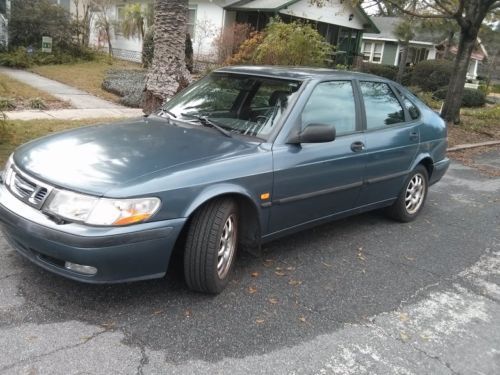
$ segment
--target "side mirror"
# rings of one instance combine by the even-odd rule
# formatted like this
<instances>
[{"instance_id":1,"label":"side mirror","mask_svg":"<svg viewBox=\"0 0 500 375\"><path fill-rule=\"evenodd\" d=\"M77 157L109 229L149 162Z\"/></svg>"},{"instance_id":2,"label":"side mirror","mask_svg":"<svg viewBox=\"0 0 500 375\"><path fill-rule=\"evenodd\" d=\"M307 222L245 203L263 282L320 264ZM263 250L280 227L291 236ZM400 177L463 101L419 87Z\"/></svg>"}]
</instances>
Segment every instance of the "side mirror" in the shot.
<instances>
[{"instance_id":1,"label":"side mirror","mask_svg":"<svg viewBox=\"0 0 500 375\"><path fill-rule=\"evenodd\" d=\"M335 140L336 135L336 131L335 126L331 125L321 124L308 124L303 131L291 135L287 141L287 143L291 144L310 143L322 143L331 142Z\"/></svg>"}]
</instances>

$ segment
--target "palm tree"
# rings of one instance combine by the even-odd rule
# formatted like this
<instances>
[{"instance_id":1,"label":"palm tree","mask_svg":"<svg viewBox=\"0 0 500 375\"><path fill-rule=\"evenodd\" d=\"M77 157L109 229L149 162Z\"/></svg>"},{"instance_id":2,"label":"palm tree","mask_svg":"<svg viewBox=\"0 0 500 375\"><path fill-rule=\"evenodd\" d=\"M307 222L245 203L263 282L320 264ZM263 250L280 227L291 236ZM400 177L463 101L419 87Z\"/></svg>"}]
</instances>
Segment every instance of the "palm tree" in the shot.
<instances>
[{"instance_id":1,"label":"palm tree","mask_svg":"<svg viewBox=\"0 0 500 375\"><path fill-rule=\"evenodd\" d=\"M154 17L154 50L153 61L146 78L144 108L145 113L150 113L161 106L163 102L169 99L181 89L187 86L191 80L191 76L186 67L185 56L185 45L187 28L188 6L188 0L155 0Z\"/></svg>"}]
</instances>

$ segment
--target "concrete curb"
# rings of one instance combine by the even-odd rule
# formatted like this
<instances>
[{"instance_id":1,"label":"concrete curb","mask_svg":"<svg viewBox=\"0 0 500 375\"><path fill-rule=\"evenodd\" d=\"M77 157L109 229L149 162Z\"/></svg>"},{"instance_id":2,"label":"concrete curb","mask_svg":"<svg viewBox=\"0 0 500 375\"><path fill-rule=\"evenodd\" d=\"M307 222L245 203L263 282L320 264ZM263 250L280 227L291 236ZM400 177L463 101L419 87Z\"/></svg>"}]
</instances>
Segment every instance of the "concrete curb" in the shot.
<instances>
[{"instance_id":1,"label":"concrete curb","mask_svg":"<svg viewBox=\"0 0 500 375\"><path fill-rule=\"evenodd\" d=\"M462 150L475 148L480 147L489 146L500 145L500 140L496 140L498 141L490 141L479 143L458 145L447 149L447 152L461 151Z\"/></svg>"}]
</instances>

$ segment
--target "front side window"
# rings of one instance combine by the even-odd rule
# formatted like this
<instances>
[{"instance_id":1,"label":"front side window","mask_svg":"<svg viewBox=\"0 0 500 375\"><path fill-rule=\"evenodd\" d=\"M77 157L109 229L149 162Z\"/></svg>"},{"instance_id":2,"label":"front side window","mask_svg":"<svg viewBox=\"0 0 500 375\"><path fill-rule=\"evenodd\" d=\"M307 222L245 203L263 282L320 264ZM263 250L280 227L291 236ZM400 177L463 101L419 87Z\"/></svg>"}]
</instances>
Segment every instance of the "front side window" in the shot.
<instances>
[{"instance_id":1,"label":"front side window","mask_svg":"<svg viewBox=\"0 0 500 375\"><path fill-rule=\"evenodd\" d=\"M362 81L360 84L362 95L364 100L366 115L367 130L380 128L400 123L405 121L404 115L404 111L395 95L388 84L380 82L372 82Z\"/></svg>"},{"instance_id":2,"label":"front side window","mask_svg":"<svg viewBox=\"0 0 500 375\"><path fill-rule=\"evenodd\" d=\"M214 73L197 82L186 90L176 96L166 104L164 108L174 114L179 120L196 122L201 117L210 120L226 130L235 133L267 139L291 104L295 100L296 94L301 85L300 81L281 79L277 79L255 76L245 76L221 73Z\"/></svg>"},{"instance_id":3,"label":"front side window","mask_svg":"<svg viewBox=\"0 0 500 375\"><path fill-rule=\"evenodd\" d=\"M190 7L188 10L187 29L187 31L192 39L194 39L195 35L196 16L197 10L195 7Z\"/></svg>"},{"instance_id":4,"label":"front side window","mask_svg":"<svg viewBox=\"0 0 500 375\"><path fill-rule=\"evenodd\" d=\"M350 81L332 81L320 83L316 86L303 110L302 117L302 127L312 124L319 124L334 125L338 135L354 132L356 129L356 113L355 102L352 84Z\"/></svg>"}]
</instances>

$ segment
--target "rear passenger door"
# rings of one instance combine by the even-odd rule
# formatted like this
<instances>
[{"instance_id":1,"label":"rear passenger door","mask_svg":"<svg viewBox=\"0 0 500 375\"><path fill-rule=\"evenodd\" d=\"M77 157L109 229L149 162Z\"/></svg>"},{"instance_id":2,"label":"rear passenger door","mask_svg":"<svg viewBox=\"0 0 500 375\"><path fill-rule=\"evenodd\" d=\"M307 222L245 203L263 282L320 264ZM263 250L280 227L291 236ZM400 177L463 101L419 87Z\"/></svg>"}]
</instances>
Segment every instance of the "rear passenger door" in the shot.
<instances>
[{"instance_id":1,"label":"rear passenger door","mask_svg":"<svg viewBox=\"0 0 500 375\"><path fill-rule=\"evenodd\" d=\"M366 159L366 165L364 185L360 195L359 206L382 202L397 197L406 177L409 172L418 151L420 134L419 130L418 109L417 117L410 115L410 111L405 107L408 103L403 102L396 94L388 83L372 81L359 81L359 90L364 106L365 121Z\"/></svg>"}]
</instances>

